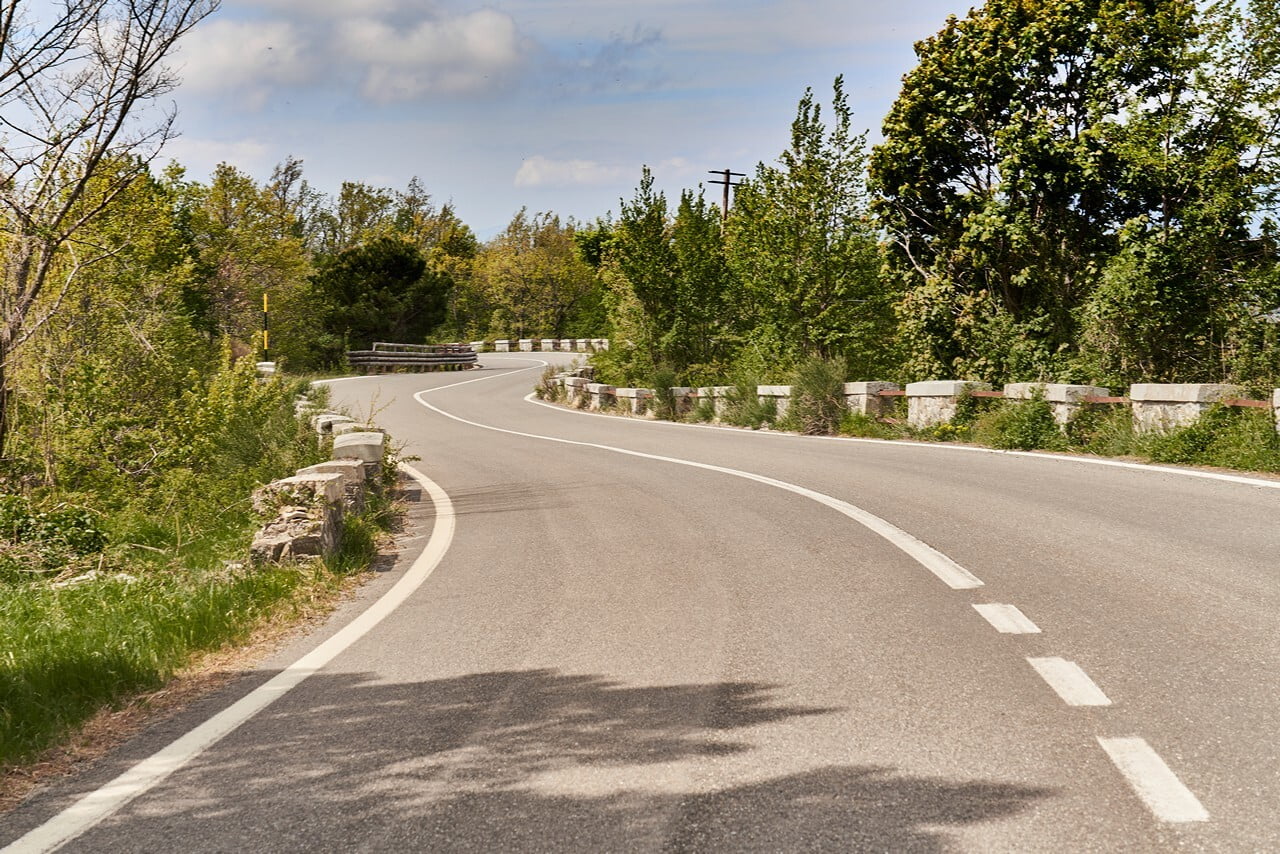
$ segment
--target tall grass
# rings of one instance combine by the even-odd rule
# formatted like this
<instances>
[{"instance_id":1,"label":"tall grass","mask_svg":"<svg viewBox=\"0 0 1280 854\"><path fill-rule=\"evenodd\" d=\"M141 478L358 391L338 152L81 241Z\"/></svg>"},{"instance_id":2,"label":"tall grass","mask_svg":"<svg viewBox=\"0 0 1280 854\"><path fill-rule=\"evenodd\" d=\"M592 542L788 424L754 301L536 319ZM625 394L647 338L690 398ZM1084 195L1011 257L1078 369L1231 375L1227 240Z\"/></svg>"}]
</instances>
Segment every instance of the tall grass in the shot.
<instances>
[{"instance_id":1,"label":"tall grass","mask_svg":"<svg viewBox=\"0 0 1280 854\"><path fill-rule=\"evenodd\" d=\"M27 499L14 496L0 504L13 530L0 530L0 558L43 543L95 545L85 538L99 528L106 534L93 551L65 565L42 566L40 572L0 573L0 767L30 760L101 709L158 686L200 654L242 640L268 621L284 618L335 591L343 574L365 567L374 553L377 532L389 524L391 513L386 497L374 496L365 514L349 519L342 551L326 564L264 569L243 568L251 532L259 522L249 506L252 489L323 457L316 435L292 413L297 383L257 381L249 367L227 368L191 391L166 417L169 442L150 469L131 478L97 479L95 491L47 491ZM93 520L71 513L38 512L41 500L52 506L94 506ZM98 577L60 588L52 580L95 568Z\"/></svg>"},{"instance_id":2,"label":"tall grass","mask_svg":"<svg viewBox=\"0 0 1280 854\"><path fill-rule=\"evenodd\" d=\"M274 569L219 577L147 576L131 582L109 579L58 590L34 585L0 598L0 702L0 766L30 758L104 706L133 693L156 688L198 651L211 650L243 638L255 627L278 612L303 583L303 575L294 569Z\"/></svg>"}]
</instances>

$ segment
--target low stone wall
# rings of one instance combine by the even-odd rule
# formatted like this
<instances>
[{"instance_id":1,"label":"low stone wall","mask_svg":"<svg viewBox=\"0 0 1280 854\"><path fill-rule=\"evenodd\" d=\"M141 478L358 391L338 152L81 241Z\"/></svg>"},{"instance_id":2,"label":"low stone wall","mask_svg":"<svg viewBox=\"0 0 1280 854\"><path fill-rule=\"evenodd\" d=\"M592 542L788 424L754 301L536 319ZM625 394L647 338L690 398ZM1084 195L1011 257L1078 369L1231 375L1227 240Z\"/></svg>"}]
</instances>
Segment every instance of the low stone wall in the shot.
<instances>
[{"instance_id":1,"label":"low stone wall","mask_svg":"<svg viewBox=\"0 0 1280 854\"><path fill-rule=\"evenodd\" d=\"M586 388L589 408L597 411L612 408L616 401L616 388L610 385L597 383L587 383Z\"/></svg>"},{"instance_id":2,"label":"low stone wall","mask_svg":"<svg viewBox=\"0 0 1280 854\"><path fill-rule=\"evenodd\" d=\"M298 470L293 476L269 483L254 492L253 507L264 520L250 547L250 557L255 564L269 564L289 560L329 557L340 549L345 514L363 510L368 493L379 486L387 436L382 432L374 430L339 429L361 427L353 419L330 411L312 412L308 401L299 401L296 410L300 417L309 417L311 424L320 434L334 433L331 460Z\"/></svg>"},{"instance_id":3,"label":"low stone wall","mask_svg":"<svg viewBox=\"0 0 1280 854\"><path fill-rule=\"evenodd\" d=\"M652 403L654 394L652 389L642 388L618 387L615 391L615 397L620 411L634 415L642 415L649 414L652 410Z\"/></svg>"},{"instance_id":4,"label":"low stone wall","mask_svg":"<svg viewBox=\"0 0 1280 854\"><path fill-rule=\"evenodd\" d=\"M1241 389L1237 386L1221 384L1137 384L1130 387L1129 396L1132 405L1135 430L1140 432L1163 431L1191 424L1213 405L1224 399L1241 397Z\"/></svg>"},{"instance_id":5,"label":"low stone wall","mask_svg":"<svg viewBox=\"0 0 1280 854\"><path fill-rule=\"evenodd\" d=\"M570 406L578 405L580 399L586 396L588 382L587 378L570 376L562 378L562 382L565 392L566 401Z\"/></svg>"},{"instance_id":6,"label":"low stone wall","mask_svg":"<svg viewBox=\"0 0 1280 854\"><path fill-rule=\"evenodd\" d=\"M761 404L766 404L772 401L776 406L776 412L779 417L785 415L789 408L792 390L792 386L774 385L761 385L756 387L758 399Z\"/></svg>"},{"instance_id":7,"label":"low stone wall","mask_svg":"<svg viewBox=\"0 0 1280 854\"><path fill-rule=\"evenodd\" d=\"M1128 397L1115 398L1107 387L1049 383L1010 383L1000 392L992 392L991 384L975 381L949 380L909 383L905 390L909 425L919 430L951 422L957 417L963 395L986 392L989 396L1018 401L1041 396L1050 406L1056 422L1064 427L1081 408L1096 404L1132 404L1134 429L1140 432L1162 431L1190 425L1214 404L1247 405L1270 409L1280 431L1280 389L1276 389L1270 401L1240 401L1241 388L1223 384L1138 384L1131 387ZM849 411L882 418L892 407L894 395L881 392L901 392L899 384L884 382L844 383L844 400ZM677 417L687 415L703 402L711 402L716 419L724 417L735 386L699 387L674 387L670 389ZM611 393L619 411L630 414L652 414L653 389L617 388ZM590 408L608 408L607 394L590 393L586 378L562 374L556 377L572 406L587 395ZM789 411L792 392L791 386L761 385L755 389L760 403L775 402L779 418Z\"/></svg>"},{"instance_id":8,"label":"low stone wall","mask_svg":"<svg viewBox=\"0 0 1280 854\"><path fill-rule=\"evenodd\" d=\"M977 382L946 380L909 383L906 388L906 395L908 403L908 422L913 428L921 429L952 421L957 416L960 398L966 391L991 390L990 384Z\"/></svg>"},{"instance_id":9,"label":"low stone wall","mask_svg":"<svg viewBox=\"0 0 1280 854\"><path fill-rule=\"evenodd\" d=\"M872 417L881 417L892 407L891 398L879 395L881 391L898 391L902 389L897 383L881 382L853 382L844 384L844 394L846 405L849 411Z\"/></svg>"},{"instance_id":10,"label":"low stone wall","mask_svg":"<svg viewBox=\"0 0 1280 854\"><path fill-rule=\"evenodd\" d=\"M576 352L589 353L609 350L610 340L601 338L588 339L521 338L523 339L499 339L492 341L470 341L469 345L476 353L489 352Z\"/></svg>"},{"instance_id":11,"label":"low stone wall","mask_svg":"<svg viewBox=\"0 0 1280 854\"><path fill-rule=\"evenodd\" d=\"M1111 389L1094 386L1046 383L1011 383L1004 386L1003 392L1006 399L1019 400L1033 399L1037 393L1050 405L1056 422L1061 426L1065 426L1076 413L1087 404L1086 398L1106 398L1111 396Z\"/></svg>"},{"instance_id":12,"label":"low stone wall","mask_svg":"<svg viewBox=\"0 0 1280 854\"><path fill-rule=\"evenodd\" d=\"M735 391L735 386L717 386L715 387L701 387L697 389L699 401L711 401L714 417L719 418L726 414L731 394Z\"/></svg>"}]
</instances>

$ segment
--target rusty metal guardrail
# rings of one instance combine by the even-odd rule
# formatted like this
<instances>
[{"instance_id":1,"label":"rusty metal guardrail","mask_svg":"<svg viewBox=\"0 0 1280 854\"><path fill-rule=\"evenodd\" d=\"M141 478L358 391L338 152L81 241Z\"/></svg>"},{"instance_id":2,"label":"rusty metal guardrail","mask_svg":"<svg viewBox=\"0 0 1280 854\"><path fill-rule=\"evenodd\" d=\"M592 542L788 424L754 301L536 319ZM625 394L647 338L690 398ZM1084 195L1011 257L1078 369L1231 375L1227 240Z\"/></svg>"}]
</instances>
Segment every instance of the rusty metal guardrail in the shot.
<instances>
[{"instance_id":1,"label":"rusty metal guardrail","mask_svg":"<svg viewBox=\"0 0 1280 854\"><path fill-rule=\"evenodd\" d=\"M477 364L477 353L468 345L424 345L375 342L371 350L357 350L348 352L347 357L350 366L364 373L386 373L402 371L415 372L439 370L465 370Z\"/></svg>"}]
</instances>

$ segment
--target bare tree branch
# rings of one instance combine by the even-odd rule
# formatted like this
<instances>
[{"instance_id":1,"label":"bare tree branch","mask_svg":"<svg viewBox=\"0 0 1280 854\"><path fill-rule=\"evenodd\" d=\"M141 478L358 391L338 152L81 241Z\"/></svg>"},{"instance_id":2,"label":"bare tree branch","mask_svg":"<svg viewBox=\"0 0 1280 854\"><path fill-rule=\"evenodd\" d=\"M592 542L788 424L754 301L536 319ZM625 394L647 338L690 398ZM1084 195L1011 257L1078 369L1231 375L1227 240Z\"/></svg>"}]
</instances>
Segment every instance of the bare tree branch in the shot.
<instances>
[{"instance_id":1,"label":"bare tree branch","mask_svg":"<svg viewBox=\"0 0 1280 854\"><path fill-rule=\"evenodd\" d=\"M80 271L105 256L96 253L86 256L76 237L148 168L173 133L174 114L170 110L148 123L145 110L174 88L178 80L166 64L180 38L221 4L218 0L9 0L0 5L0 245L4 254L0 282L0 448L7 428L7 370L17 349L57 313ZM54 268L65 271L55 293L45 293Z\"/></svg>"}]
</instances>

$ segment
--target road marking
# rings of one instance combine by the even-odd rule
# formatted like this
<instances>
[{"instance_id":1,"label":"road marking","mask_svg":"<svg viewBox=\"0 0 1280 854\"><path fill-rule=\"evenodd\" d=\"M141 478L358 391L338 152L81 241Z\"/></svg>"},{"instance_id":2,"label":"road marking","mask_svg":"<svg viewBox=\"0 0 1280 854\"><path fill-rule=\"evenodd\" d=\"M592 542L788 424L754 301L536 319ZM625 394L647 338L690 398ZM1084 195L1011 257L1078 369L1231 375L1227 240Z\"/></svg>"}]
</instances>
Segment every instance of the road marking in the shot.
<instances>
[{"instance_id":1,"label":"road marking","mask_svg":"<svg viewBox=\"0 0 1280 854\"><path fill-rule=\"evenodd\" d=\"M999 633L1020 634L1041 633L1039 627L1022 613L1014 604L974 604L973 606Z\"/></svg>"},{"instance_id":2,"label":"road marking","mask_svg":"<svg viewBox=\"0 0 1280 854\"><path fill-rule=\"evenodd\" d=\"M493 376L420 391L413 398L428 409L450 419L476 428L548 442L597 449L612 453L663 462L725 474L757 482L809 498L842 514L877 534L914 559L952 589L972 589L983 585L982 581L950 558L917 538L877 516L843 500L794 484L746 471L689 460L641 452L613 446L517 431L479 423L446 412L423 399L423 395L474 382L497 378Z\"/></svg>"},{"instance_id":3,"label":"road marking","mask_svg":"<svg viewBox=\"0 0 1280 854\"><path fill-rule=\"evenodd\" d=\"M1026 658L1029 663L1068 705L1077 706L1104 706L1111 705L1111 701L1080 667L1076 663L1057 657L1046 658Z\"/></svg>"},{"instance_id":4,"label":"road marking","mask_svg":"<svg viewBox=\"0 0 1280 854\"><path fill-rule=\"evenodd\" d=\"M0 854L29 854L53 851L98 824L132 800L151 789L323 667L365 635L410 597L440 564L451 543L455 527L454 505L441 487L413 467L401 463L401 469L416 480L429 495L435 507L435 518L427 547L390 590L328 640L305 655L263 685L148 758L0 850Z\"/></svg>"},{"instance_id":5,"label":"road marking","mask_svg":"<svg viewBox=\"0 0 1280 854\"><path fill-rule=\"evenodd\" d=\"M1106 738L1098 736L1097 740L1137 794L1159 820L1167 822L1202 822L1210 820L1208 812L1192 792L1185 786L1157 753L1141 737Z\"/></svg>"}]
</instances>

